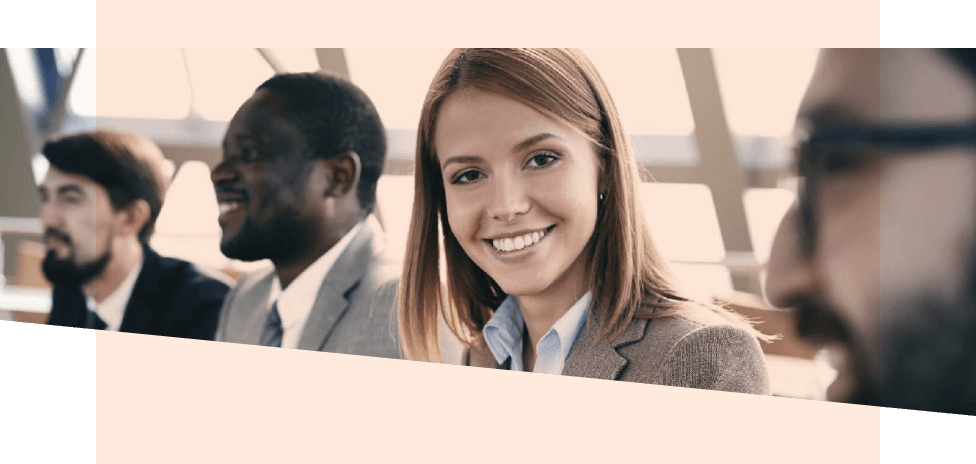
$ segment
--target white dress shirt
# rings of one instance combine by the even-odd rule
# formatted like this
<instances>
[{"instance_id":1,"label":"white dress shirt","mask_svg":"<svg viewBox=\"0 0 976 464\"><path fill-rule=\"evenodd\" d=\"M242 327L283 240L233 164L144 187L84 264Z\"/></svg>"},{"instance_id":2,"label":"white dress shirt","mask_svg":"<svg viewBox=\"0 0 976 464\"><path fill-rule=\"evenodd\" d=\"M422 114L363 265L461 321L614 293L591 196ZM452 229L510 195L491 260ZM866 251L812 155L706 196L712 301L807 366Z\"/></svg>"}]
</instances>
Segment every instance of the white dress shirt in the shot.
<instances>
[{"instance_id":1,"label":"white dress shirt","mask_svg":"<svg viewBox=\"0 0 976 464\"><path fill-rule=\"evenodd\" d=\"M278 277L274 276L271 290L267 304L269 308L277 301L278 309L283 329L282 348L297 348L306 322L317 297L321 286L327 274L336 261L362 227L364 222L360 222L349 231L331 248L301 273L287 288L282 291Z\"/></svg>"},{"instance_id":2,"label":"white dress shirt","mask_svg":"<svg viewBox=\"0 0 976 464\"><path fill-rule=\"evenodd\" d=\"M135 285L137 278L141 271L144 261L140 261L130 272L117 288L106 298L101 303L96 303L90 298L87 299L89 309L93 309L106 325L104 330L115 331L119 330L123 319L125 310Z\"/></svg>"}]
</instances>

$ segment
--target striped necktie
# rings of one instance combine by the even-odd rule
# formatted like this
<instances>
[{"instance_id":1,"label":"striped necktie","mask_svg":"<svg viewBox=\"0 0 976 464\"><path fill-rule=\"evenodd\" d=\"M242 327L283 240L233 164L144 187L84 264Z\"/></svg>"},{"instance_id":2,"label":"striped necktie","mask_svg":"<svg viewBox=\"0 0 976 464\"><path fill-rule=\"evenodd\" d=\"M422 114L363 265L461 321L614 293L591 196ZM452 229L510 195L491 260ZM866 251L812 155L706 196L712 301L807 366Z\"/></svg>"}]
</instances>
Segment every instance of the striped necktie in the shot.
<instances>
[{"instance_id":1,"label":"striped necktie","mask_svg":"<svg viewBox=\"0 0 976 464\"><path fill-rule=\"evenodd\" d=\"M261 345L266 346L281 347L283 335L283 328L281 319L277 307L277 302L275 302L272 307L267 319L261 339Z\"/></svg>"}]
</instances>

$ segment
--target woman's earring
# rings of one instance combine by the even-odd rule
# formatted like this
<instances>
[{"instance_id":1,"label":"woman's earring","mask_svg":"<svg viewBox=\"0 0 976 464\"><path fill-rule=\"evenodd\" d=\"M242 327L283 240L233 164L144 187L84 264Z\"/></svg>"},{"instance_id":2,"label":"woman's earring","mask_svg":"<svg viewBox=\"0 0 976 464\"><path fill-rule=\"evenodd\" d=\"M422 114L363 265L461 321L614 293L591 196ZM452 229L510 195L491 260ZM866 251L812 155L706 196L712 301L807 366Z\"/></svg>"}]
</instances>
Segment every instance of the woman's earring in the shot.
<instances>
[{"instance_id":1,"label":"woman's earring","mask_svg":"<svg viewBox=\"0 0 976 464\"><path fill-rule=\"evenodd\" d=\"M604 200L605 196L602 192L598 197L599 201L603 202L602 201Z\"/></svg>"}]
</instances>

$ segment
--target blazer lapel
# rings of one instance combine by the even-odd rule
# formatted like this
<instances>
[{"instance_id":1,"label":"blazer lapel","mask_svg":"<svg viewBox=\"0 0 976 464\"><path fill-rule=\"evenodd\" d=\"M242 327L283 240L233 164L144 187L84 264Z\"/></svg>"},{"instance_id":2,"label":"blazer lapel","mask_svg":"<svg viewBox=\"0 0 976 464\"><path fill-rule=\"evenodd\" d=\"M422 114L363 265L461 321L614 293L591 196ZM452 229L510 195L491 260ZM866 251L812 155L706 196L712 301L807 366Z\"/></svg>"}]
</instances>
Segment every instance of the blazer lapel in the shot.
<instances>
[{"instance_id":1,"label":"blazer lapel","mask_svg":"<svg viewBox=\"0 0 976 464\"><path fill-rule=\"evenodd\" d=\"M299 341L298 349L321 351L336 325L349 308L349 296L358 285L367 267L374 258L382 252L381 229L373 216L368 216L362 228L339 257L328 272L322 284Z\"/></svg>"},{"instance_id":2,"label":"blazer lapel","mask_svg":"<svg viewBox=\"0 0 976 464\"><path fill-rule=\"evenodd\" d=\"M261 309L253 311L241 311L237 313L247 318L243 320L237 318L229 320L231 327L229 333L239 333L243 339L238 343L260 345L263 333L268 317L271 305L269 300L275 276L274 268L270 268L268 274L255 281L250 289L241 291L238 299L248 302L258 300ZM233 328L238 324L243 324L241 329ZM251 295L256 296L253 300Z\"/></svg>"},{"instance_id":3,"label":"blazer lapel","mask_svg":"<svg viewBox=\"0 0 976 464\"><path fill-rule=\"evenodd\" d=\"M123 318L119 328L119 332L151 334L159 315L157 309L158 300L163 297L160 287L160 279L161 257L148 247L143 246L144 258L140 272L137 278L123 314Z\"/></svg>"},{"instance_id":4,"label":"blazer lapel","mask_svg":"<svg viewBox=\"0 0 976 464\"><path fill-rule=\"evenodd\" d=\"M620 355L617 350L622 347L641 340L643 338L648 320L635 318L618 338L611 343L596 343L598 331L597 324L588 316L586 321L566 361L563 371L563 375L611 380L616 380L628 363L627 359Z\"/></svg>"}]
</instances>

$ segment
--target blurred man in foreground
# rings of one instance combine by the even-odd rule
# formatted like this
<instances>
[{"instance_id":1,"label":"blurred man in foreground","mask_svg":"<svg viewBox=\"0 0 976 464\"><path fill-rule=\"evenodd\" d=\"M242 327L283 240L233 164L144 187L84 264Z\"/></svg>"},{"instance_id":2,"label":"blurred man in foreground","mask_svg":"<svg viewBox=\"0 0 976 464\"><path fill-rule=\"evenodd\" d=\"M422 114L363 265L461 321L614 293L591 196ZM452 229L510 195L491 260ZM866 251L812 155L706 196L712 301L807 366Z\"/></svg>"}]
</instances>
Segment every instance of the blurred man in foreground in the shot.
<instances>
[{"instance_id":1,"label":"blurred man in foreground","mask_svg":"<svg viewBox=\"0 0 976 464\"><path fill-rule=\"evenodd\" d=\"M798 114L797 165L805 183L797 206L785 217L775 238L768 270L767 293L773 305L797 308L800 333L809 338L825 342L838 365L838 378L828 391L828 399L864 404L976 415L976 180L976 54L971 50L824 50Z\"/></svg>"}]
</instances>

